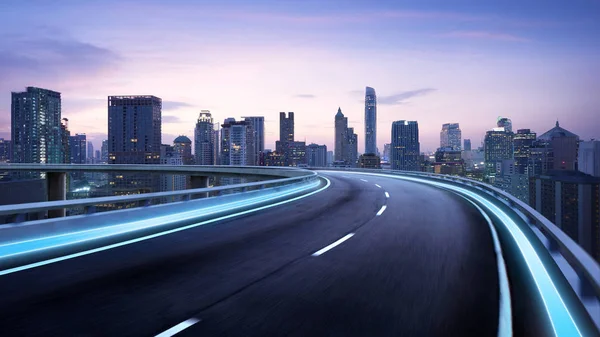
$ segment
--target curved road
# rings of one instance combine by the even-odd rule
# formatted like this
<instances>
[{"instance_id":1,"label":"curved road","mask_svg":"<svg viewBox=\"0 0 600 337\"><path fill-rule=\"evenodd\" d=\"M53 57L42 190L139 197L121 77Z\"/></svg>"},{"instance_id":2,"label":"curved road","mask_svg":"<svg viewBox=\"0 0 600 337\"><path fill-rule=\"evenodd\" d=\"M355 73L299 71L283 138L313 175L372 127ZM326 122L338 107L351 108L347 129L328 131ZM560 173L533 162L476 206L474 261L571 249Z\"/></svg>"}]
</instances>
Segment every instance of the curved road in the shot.
<instances>
[{"instance_id":1,"label":"curved road","mask_svg":"<svg viewBox=\"0 0 600 337\"><path fill-rule=\"evenodd\" d=\"M424 185L391 178L333 172L320 172L332 182L329 188L313 196L260 212L163 236L129 245L0 277L0 330L2 336L151 336L167 331L163 336L190 325L176 336L497 336L499 296L496 258L488 225L479 212L467 201L449 192Z\"/></svg>"}]
</instances>

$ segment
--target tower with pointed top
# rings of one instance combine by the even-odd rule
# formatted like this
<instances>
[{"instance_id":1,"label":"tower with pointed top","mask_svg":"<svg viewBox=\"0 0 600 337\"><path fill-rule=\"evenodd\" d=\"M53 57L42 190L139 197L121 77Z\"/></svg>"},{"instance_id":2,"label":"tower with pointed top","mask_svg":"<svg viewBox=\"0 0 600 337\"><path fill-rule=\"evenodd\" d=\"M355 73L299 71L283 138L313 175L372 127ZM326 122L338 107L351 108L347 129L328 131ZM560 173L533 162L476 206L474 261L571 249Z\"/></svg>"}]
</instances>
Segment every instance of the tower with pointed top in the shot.
<instances>
[{"instance_id":1,"label":"tower with pointed top","mask_svg":"<svg viewBox=\"0 0 600 337\"><path fill-rule=\"evenodd\" d=\"M343 114L339 107L335 119L335 137L334 160L340 162L342 161L351 166L355 166L358 158L358 139L357 134L354 133L354 129L348 127L348 119Z\"/></svg>"}]
</instances>

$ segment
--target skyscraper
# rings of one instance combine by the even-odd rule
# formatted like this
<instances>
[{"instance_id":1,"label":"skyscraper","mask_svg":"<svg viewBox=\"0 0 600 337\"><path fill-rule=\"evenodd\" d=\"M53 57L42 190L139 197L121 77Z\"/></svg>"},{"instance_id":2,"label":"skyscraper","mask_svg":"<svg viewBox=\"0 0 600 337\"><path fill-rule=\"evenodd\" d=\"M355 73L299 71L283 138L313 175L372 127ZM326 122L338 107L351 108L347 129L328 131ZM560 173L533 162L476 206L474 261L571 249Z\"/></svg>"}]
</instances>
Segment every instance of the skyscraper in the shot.
<instances>
[{"instance_id":1,"label":"skyscraper","mask_svg":"<svg viewBox=\"0 0 600 337\"><path fill-rule=\"evenodd\" d=\"M297 166L306 164L306 147L305 142L295 141L294 138L294 112L289 112L287 118L284 112L280 112L280 139L276 143L276 152L283 155L284 166Z\"/></svg>"},{"instance_id":2,"label":"skyscraper","mask_svg":"<svg viewBox=\"0 0 600 337\"><path fill-rule=\"evenodd\" d=\"M254 165L259 165L258 161L259 155L264 149L265 140L264 125L264 117L260 116L252 116L248 117L242 117L246 121L251 123L253 130L255 134L254 136L255 142L254 147L255 153L256 151L255 157L257 161Z\"/></svg>"},{"instance_id":3,"label":"skyscraper","mask_svg":"<svg viewBox=\"0 0 600 337\"><path fill-rule=\"evenodd\" d=\"M109 164L160 164L161 131L161 122L162 100L154 96L108 96L108 140Z\"/></svg>"},{"instance_id":4,"label":"skyscraper","mask_svg":"<svg viewBox=\"0 0 600 337\"><path fill-rule=\"evenodd\" d=\"M354 132L354 128L349 128L347 117L344 117L340 107L335 117L335 137L334 160L338 162L344 162L348 165L355 166L358 158L358 136Z\"/></svg>"},{"instance_id":5,"label":"skyscraper","mask_svg":"<svg viewBox=\"0 0 600 337\"><path fill-rule=\"evenodd\" d=\"M547 170L577 170L577 157L579 142L579 136L561 127L560 126L557 120L555 127L541 135L537 139L537 146L544 147L548 150L549 154L546 157L546 162Z\"/></svg>"},{"instance_id":6,"label":"skyscraper","mask_svg":"<svg viewBox=\"0 0 600 337\"><path fill-rule=\"evenodd\" d=\"M91 141L87 142L87 160L90 164L94 163L94 149L93 145Z\"/></svg>"},{"instance_id":7,"label":"skyscraper","mask_svg":"<svg viewBox=\"0 0 600 337\"><path fill-rule=\"evenodd\" d=\"M531 149L534 145L536 138L536 133L531 131L530 129L519 129L514 136L514 148L515 170L515 174L525 174L532 175L533 172L530 173L528 169L528 164L530 160L531 154Z\"/></svg>"},{"instance_id":8,"label":"skyscraper","mask_svg":"<svg viewBox=\"0 0 600 337\"><path fill-rule=\"evenodd\" d=\"M466 151L471 151L472 149L471 144L471 140L469 139L464 139L464 145L463 150Z\"/></svg>"},{"instance_id":9,"label":"skyscraper","mask_svg":"<svg viewBox=\"0 0 600 337\"><path fill-rule=\"evenodd\" d=\"M194 159L192 155L192 142L187 136L181 135L174 140L173 144L174 152L180 156L183 165L190 165L194 164Z\"/></svg>"},{"instance_id":10,"label":"skyscraper","mask_svg":"<svg viewBox=\"0 0 600 337\"><path fill-rule=\"evenodd\" d=\"M595 177L600 177L600 141L593 140L579 143L578 164L578 169L582 172Z\"/></svg>"},{"instance_id":11,"label":"skyscraper","mask_svg":"<svg viewBox=\"0 0 600 337\"><path fill-rule=\"evenodd\" d=\"M400 120L392 123L391 136L391 166L393 170L399 170L420 171L420 161L419 163L420 151L419 136L418 123L415 121L410 121Z\"/></svg>"},{"instance_id":12,"label":"skyscraper","mask_svg":"<svg viewBox=\"0 0 600 337\"><path fill-rule=\"evenodd\" d=\"M345 161L352 167L357 166L358 156L358 135L354 132L354 128L349 127L347 130L348 141L347 142L348 146L344 149L346 150L345 157Z\"/></svg>"},{"instance_id":13,"label":"skyscraper","mask_svg":"<svg viewBox=\"0 0 600 337\"><path fill-rule=\"evenodd\" d=\"M12 142L9 140L5 140L7 139L0 138L0 163L6 163L11 161L12 153Z\"/></svg>"},{"instance_id":14,"label":"skyscraper","mask_svg":"<svg viewBox=\"0 0 600 337\"><path fill-rule=\"evenodd\" d=\"M63 163L65 159L61 125L61 93L49 90L33 87L27 87L25 92L13 92L11 96L11 134L13 145L13 156L12 161L16 163Z\"/></svg>"},{"instance_id":15,"label":"skyscraper","mask_svg":"<svg viewBox=\"0 0 600 337\"><path fill-rule=\"evenodd\" d=\"M326 145L320 145L312 143L306 147L307 163L309 167L327 167L327 149Z\"/></svg>"},{"instance_id":16,"label":"skyscraper","mask_svg":"<svg viewBox=\"0 0 600 337\"><path fill-rule=\"evenodd\" d=\"M256 162L254 148L254 132L251 123L246 121L237 121L233 118L227 118L221 128L221 151L221 165L244 166L255 165L254 163Z\"/></svg>"},{"instance_id":17,"label":"skyscraper","mask_svg":"<svg viewBox=\"0 0 600 337\"><path fill-rule=\"evenodd\" d=\"M194 136L195 160L195 165L215 165L215 141L214 122L211 114L209 110L201 110L196 124Z\"/></svg>"},{"instance_id":18,"label":"skyscraper","mask_svg":"<svg viewBox=\"0 0 600 337\"><path fill-rule=\"evenodd\" d=\"M63 156L62 163L71 163L70 142L70 132L68 126L68 119L64 117L61 121L61 152Z\"/></svg>"},{"instance_id":19,"label":"skyscraper","mask_svg":"<svg viewBox=\"0 0 600 337\"><path fill-rule=\"evenodd\" d=\"M513 133L506 131L504 127L498 127L487 132L484 141L484 146L485 152L484 156L485 168L485 177L489 183L493 183L496 176L496 166L498 162L502 162L504 160L512 160L514 157L514 152Z\"/></svg>"},{"instance_id":20,"label":"skyscraper","mask_svg":"<svg viewBox=\"0 0 600 337\"><path fill-rule=\"evenodd\" d=\"M452 150L456 150L461 151L461 131L458 123L447 123L442 125L442 129L440 133L440 148L451 148Z\"/></svg>"},{"instance_id":21,"label":"skyscraper","mask_svg":"<svg viewBox=\"0 0 600 337\"><path fill-rule=\"evenodd\" d=\"M282 143L285 142L294 142L294 112L289 112L287 118L285 112L280 112L280 135L279 139Z\"/></svg>"},{"instance_id":22,"label":"skyscraper","mask_svg":"<svg viewBox=\"0 0 600 337\"><path fill-rule=\"evenodd\" d=\"M85 134L77 134L70 137L70 162L74 164L86 164L86 151L87 143Z\"/></svg>"},{"instance_id":23,"label":"skyscraper","mask_svg":"<svg viewBox=\"0 0 600 337\"><path fill-rule=\"evenodd\" d=\"M389 143L385 144L384 145L383 157L382 160L387 161L389 162L391 154L391 144Z\"/></svg>"},{"instance_id":24,"label":"skyscraper","mask_svg":"<svg viewBox=\"0 0 600 337\"><path fill-rule=\"evenodd\" d=\"M108 140L102 140L101 149L101 162L103 163L107 163L108 161Z\"/></svg>"},{"instance_id":25,"label":"skyscraper","mask_svg":"<svg viewBox=\"0 0 600 337\"><path fill-rule=\"evenodd\" d=\"M365 154L377 154L377 111L376 94L374 89L370 87L366 87L365 98Z\"/></svg>"}]
</instances>

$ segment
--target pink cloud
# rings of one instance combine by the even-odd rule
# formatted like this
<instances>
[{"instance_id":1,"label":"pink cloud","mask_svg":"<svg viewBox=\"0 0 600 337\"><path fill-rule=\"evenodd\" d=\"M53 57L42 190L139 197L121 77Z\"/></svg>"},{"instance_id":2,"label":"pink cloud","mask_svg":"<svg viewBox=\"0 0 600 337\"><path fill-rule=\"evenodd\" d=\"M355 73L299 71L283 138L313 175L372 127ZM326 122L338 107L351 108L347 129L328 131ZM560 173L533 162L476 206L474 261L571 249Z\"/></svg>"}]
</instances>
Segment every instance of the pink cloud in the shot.
<instances>
[{"instance_id":1,"label":"pink cloud","mask_svg":"<svg viewBox=\"0 0 600 337\"><path fill-rule=\"evenodd\" d=\"M505 33L495 33L483 31L454 31L452 32L446 33L438 35L440 37L458 38L469 39L478 39L491 40L513 42L528 42L531 40L521 37Z\"/></svg>"}]
</instances>

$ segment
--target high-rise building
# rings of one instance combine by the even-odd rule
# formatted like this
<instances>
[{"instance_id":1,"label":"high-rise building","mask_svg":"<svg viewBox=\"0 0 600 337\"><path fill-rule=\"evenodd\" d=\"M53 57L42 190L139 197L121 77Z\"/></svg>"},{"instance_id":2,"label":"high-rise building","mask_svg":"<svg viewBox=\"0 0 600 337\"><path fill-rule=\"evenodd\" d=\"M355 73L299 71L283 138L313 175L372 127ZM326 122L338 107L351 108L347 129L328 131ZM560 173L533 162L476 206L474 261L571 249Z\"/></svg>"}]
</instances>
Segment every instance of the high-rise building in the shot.
<instances>
[{"instance_id":1,"label":"high-rise building","mask_svg":"<svg viewBox=\"0 0 600 337\"><path fill-rule=\"evenodd\" d=\"M442 125L442 129L440 133L440 148L449 148L453 150L461 151L461 138L462 134L458 123L447 123Z\"/></svg>"},{"instance_id":2,"label":"high-rise building","mask_svg":"<svg viewBox=\"0 0 600 337\"><path fill-rule=\"evenodd\" d=\"M255 142L254 147L256 154L256 161L255 165L259 165L258 161L259 155L264 149L265 140L264 125L264 116L251 116L249 117L242 117L246 121L251 123L255 135L254 136ZM293 128L293 121L292 126ZM292 117L293 119L293 114Z\"/></svg>"},{"instance_id":3,"label":"high-rise building","mask_svg":"<svg viewBox=\"0 0 600 337\"><path fill-rule=\"evenodd\" d=\"M276 152L283 155L283 161L285 166L298 166L307 164L306 157L306 147L305 142L295 141L294 138L294 112L289 112L287 118L285 112L280 112L280 139L276 143Z\"/></svg>"},{"instance_id":4,"label":"high-rise building","mask_svg":"<svg viewBox=\"0 0 600 337\"><path fill-rule=\"evenodd\" d=\"M254 148L254 133L251 123L246 121L237 121L233 118L227 118L221 126L221 165L246 166L255 165L256 162Z\"/></svg>"},{"instance_id":5,"label":"high-rise building","mask_svg":"<svg viewBox=\"0 0 600 337\"><path fill-rule=\"evenodd\" d=\"M11 96L11 134L13 145L13 151L12 162L19 163L63 163L65 159L61 123L61 93L49 90L28 86L25 92L13 92Z\"/></svg>"},{"instance_id":6,"label":"high-rise building","mask_svg":"<svg viewBox=\"0 0 600 337\"><path fill-rule=\"evenodd\" d=\"M515 135L514 133L514 149L515 171L516 174L522 174L533 175L533 172L529 173L528 166L531 156L531 149L534 145L536 138L536 133L531 131L530 129L519 129Z\"/></svg>"},{"instance_id":7,"label":"high-rise building","mask_svg":"<svg viewBox=\"0 0 600 337\"><path fill-rule=\"evenodd\" d=\"M211 114L209 110L201 110L196 124L194 136L195 158L195 165L215 165L215 141L214 122Z\"/></svg>"},{"instance_id":8,"label":"high-rise building","mask_svg":"<svg viewBox=\"0 0 600 337\"><path fill-rule=\"evenodd\" d=\"M354 128L349 128L347 117L344 116L340 108L339 107L335 119L335 135L334 162L344 162L351 167L356 166L358 158L358 136L354 132Z\"/></svg>"},{"instance_id":9,"label":"high-rise building","mask_svg":"<svg viewBox=\"0 0 600 337\"><path fill-rule=\"evenodd\" d=\"M162 100L154 96L108 96L108 164L160 164L162 105ZM117 195L155 192L160 189L160 177L156 175L135 173L123 174L109 174L109 184L112 189L112 193Z\"/></svg>"},{"instance_id":10,"label":"high-rise building","mask_svg":"<svg viewBox=\"0 0 600 337\"><path fill-rule=\"evenodd\" d=\"M506 132L513 132L512 127L512 123L511 119L504 117L498 117L497 123L497 127L500 128L504 128Z\"/></svg>"},{"instance_id":11,"label":"high-rise building","mask_svg":"<svg viewBox=\"0 0 600 337\"><path fill-rule=\"evenodd\" d=\"M99 162L101 159L101 151L99 150L95 150L95 158L96 162Z\"/></svg>"},{"instance_id":12,"label":"high-rise building","mask_svg":"<svg viewBox=\"0 0 600 337\"><path fill-rule=\"evenodd\" d=\"M334 159L334 152L332 151L327 151L327 161L326 163L328 167L331 166L334 160L333 157Z\"/></svg>"},{"instance_id":13,"label":"high-rise building","mask_svg":"<svg viewBox=\"0 0 600 337\"><path fill-rule=\"evenodd\" d=\"M529 204L549 220L553 222L590 254L600 264L600 178L590 176L577 171L556 170L547 175L530 177L530 186L529 191L530 195Z\"/></svg>"},{"instance_id":14,"label":"high-rise building","mask_svg":"<svg viewBox=\"0 0 600 337\"><path fill-rule=\"evenodd\" d=\"M462 152L454 147L446 147L444 148L440 148L436 151L434 156L435 160L432 164L434 173L450 175L454 175L461 176L465 175L465 162L462 156Z\"/></svg>"},{"instance_id":15,"label":"high-rise building","mask_svg":"<svg viewBox=\"0 0 600 337\"><path fill-rule=\"evenodd\" d=\"M282 143L285 142L294 142L294 112L289 112L287 118L285 112L280 112L280 135L279 139Z\"/></svg>"},{"instance_id":16,"label":"high-rise building","mask_svg":"<svg viewBox=\"0 0 600 337\"><path fill-rule=\"evenodd\" d=\"M172 174L160 174L160 191L177 191L186 189L188 177L184 175ZM184 165L184 161L182 155L182 149L177 149L175 145L171 146L167 144L162 144L160 151L160 164L165 165ZM181 198L173 197L164 197L164 202L178 201ZM174 142L174 144L179 143L184 143L182 138L180 142Z\"/></svg>"},{"instance_id":17,"label":"high-rise building","mask_svg":"<svg viewBox=\"0 0 600 337\"><path fill-rule=\"evenodd\" d=\"M187 136L181 135L174 139L173 146L174 150L181 158L183 165L194 165L194 159L192 155L192 142Z\"/></svg>"},{"instance_id":18,"label":"high-rise building","mask_svg":"<svg viewBox=\"0 0 600 337\"><path fill-rule=\"evenodd\" d=\"M469 139L464 139L464 143L463 150L466 151L471 151L472 149L471 144L471 140Z\"/></svg>"},{"instance_id":19,"label":"high-rise building","mask_svg":"<svg viewBox=\"0 0 600 337\"><path fill-rule=\"evenodd\" d=\"M71 158L70 147L70 132L68 126L68 119L64 117L61 121L61 152L63 155L62 163L70 163Z\"/></svg>"},{"instance_id":20,"label":"high-rise building","mask_svg":"<svg viewBox=\"0 0 600 337\"><path fill-rule=\"evenodd\" d=\"M214 148L213 152L214 160L214 165L220 165L221 163L221 128L220 129L221 124L217 122L214 125L213 136L214 134Z\"/></svg>"},{"instance_id":21,"label":"high-rise building","mask_svg":"<svg viewBox=\"0 0 600 337\"><path fill-rule=\"evenodd\" d=\"M109 164L160 164L162 99L154 96L108 96L108 140Z\"/></svg>"},{"instance_id":22,"label":"high-rise building","mask_svg":"<svg viewBox=\"0 0 600 337\"><path fill-rule=\"evenodd\" d=\"M590 141L579 142L578 164L578 169L582 172L589 175L596 177L600 177L600 141L594 140Z\"/></svg>"},{"instance_id":23,"label":"high-rise building","mask_svg":"<svg viewBox=\"0 0 600 337\"><path fill-rule=\"evenodd\" d=\"M365 94L365 154L377 154L377 105L376 94L374 89L370 87L366 87Z\"/></svg>"},{"instance_id":24,"label":"high-rise building","mask_svg":"<svg viewBox=\"0 0 600 337\"><path fill-rule=\"evenodd\" d=\"M94 147L92 142L90 141L88 142L87 143L87 161L90 163L94 163Z\"/></svg>"},{"instance_id":25,"label":"high-rise building","mask_svg":"<svg viewBox=\"0 0 600 337\"><path fill-rule=\"evenodd\" d=\"M326 145L320 145L312 143L306 147L306 151L307 163L309 167L327 167L327 149Z\"/></svg>"},{"instance_id":26,"label":"high-rise building","mask_svg":"<svg viewBox=\"0 0 600 337\"><path fill-rule=\"evenodd\" d=\"M381 161L379 156L375 154L363 154L359 156L358 161L358 168L375 169L380 169L381 167Z\"/></svg>"},{"instance_id":27,"label":"high-rise building","mask_svg":"<svg viewBox=\"0 0 600 337\"><path fill-rule=\"evenodd\" d=\"M12 142L3 138L0 138L0 163L7 163L11 161L12 153Z\"/></svg>"},{"instance_id":28,"label":"high-rise building","mask_svg":"<svg viewBox=\"0 0 600 337\"><path fill-rule=\"evenodd\" d=\"M486 132L486 135L484 141L484 151L485 173L485 177L488 182L493 184L496 174L496 163L503 160L514 159L514 150L513 133L505 130L505 127L498 127Z\"/></svg>"},{"instance_id":29,"label":"high-rise building","mask_svg":"<svg viewBox=\"0 0 600 337\"><path fill-rule=\"evenodd\" d=\"M102 140L101 149L101 157L100 159L102 163L107 163L108 161L108 140Z\"/></svg>"},{"instance_id":30,"label":"high-rise building","mask_svg":"<svg viewBox=\"0 0 600 337\"><path fill-rule=\"evenodd\" d=\"M420 149L418 123L415 121L410 121L400 120L392 123L391 134L391 167L393 170L397 170L420 171Z\"/></svg>"},{"instance_id":31,"label":"high-rise building","mask_svg":"<svg viewBox=\"0 0 600 337\"><path fill-rule=\"evenodd\" d=\"M86 164L86 151L87 143L85 134L76 134L70 137L70 162L74 164Z\"/></svg>"},{"instance_id":32,"label":"high-rise building","mask_svg":"<svg viewBox=\"0 0 600 337\"><path fill-rule=\"evenodd\" d=\"M559 122L557 120L555 127L551 129L537 138L537 147L546 148L545 164L547 173L552 170L577 170L577 157L579 141L579 136L559 126Z\"/></svg>"}]
</instances>

